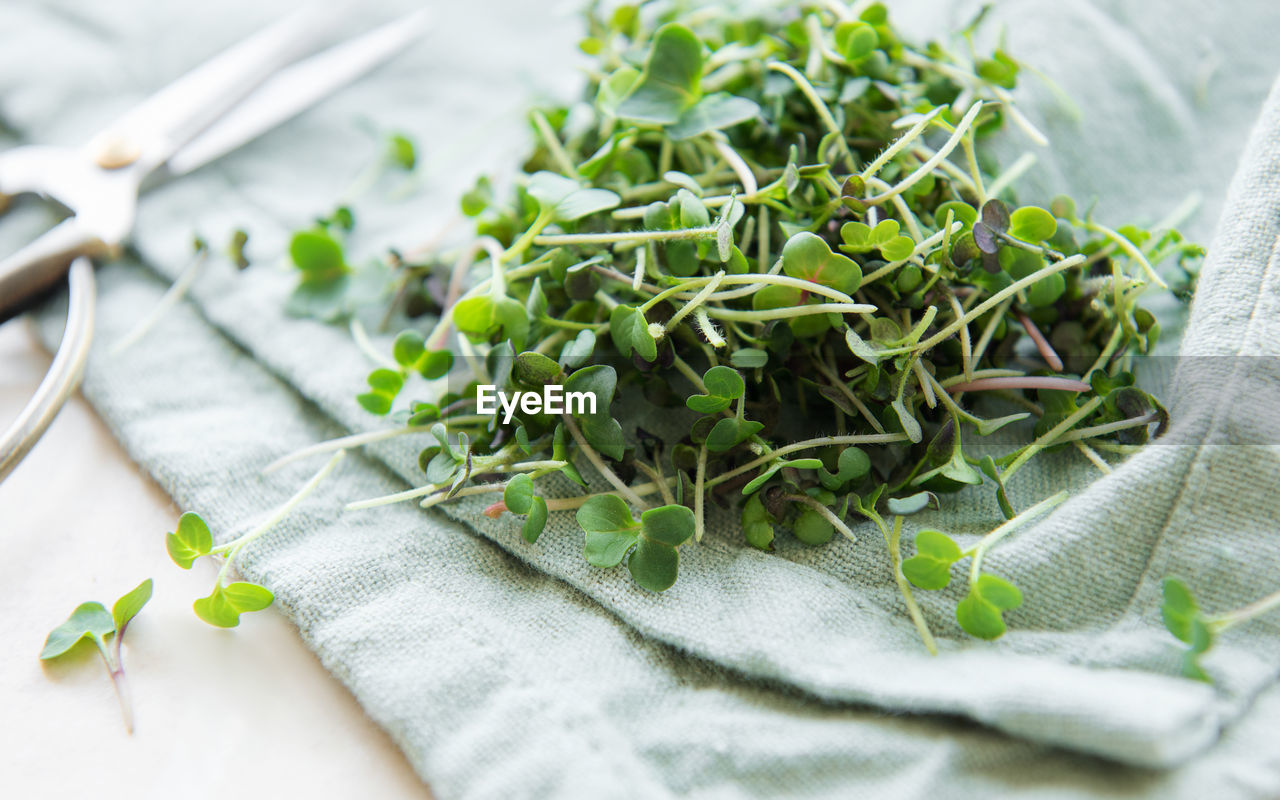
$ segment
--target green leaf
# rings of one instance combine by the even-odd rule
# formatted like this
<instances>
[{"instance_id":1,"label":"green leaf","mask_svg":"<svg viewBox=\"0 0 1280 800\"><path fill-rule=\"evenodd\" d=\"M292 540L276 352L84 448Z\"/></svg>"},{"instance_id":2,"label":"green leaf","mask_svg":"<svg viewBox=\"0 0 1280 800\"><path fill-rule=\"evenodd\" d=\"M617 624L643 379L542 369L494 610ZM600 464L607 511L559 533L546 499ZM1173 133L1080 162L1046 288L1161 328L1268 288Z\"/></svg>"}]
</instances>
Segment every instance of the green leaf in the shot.
<instances>
[{"instance_id":1,"label":"green leaf","mask_svg":"<svg viewBox=\"0 0 1280 800\"><path fill-rule=\"evenodd\" d=\"M842 22L836 26L835 33L836 50L846 61L853 62L859 61L872 53L879 44L879 38L872 26L861 22Z\"/></svg>"},{"instance_id":2,"label":"green leaf","mask_svg":"<svg viewBox=\"0 0 1280 800\"><path fill-rule=\"evenodd\" d=\"M878 364L883 357L880 352L881 348L862 339L853 329L849 327L845 334L846 344L854 355L872 365Z\"/></svg>"},{"instance_id":3,"label":"green leaf","mask_svg":"<svg viewBox=\"0 0 1280 800\"><path fill-rule=\"evenodd\" d=\"M641 537L638 542L628 561L628 569L638 585L652 592L661 592L673 585L677 578L679 557L676 548L658 541Z\"/></svg>"},{"instance_id":4,"label":"green leaf","mask_svg":"<svg viewBox=\"0 0 1280 800\"><path fill-rule=\"evenodd\" d=\"M564 382L565 392L589 392L596 395L597 401L597 413L606 413L612 401L617 382L616 372L612 366L606 365L593 365L573 372Z\"/></svg>"},{"instance_id":5,"label":"green leaf","mask_svg":"<svg viewBox=\"0 0 1280 800\"><path fill-rule=\"evenodd\" d=\"M851 258L833 253L823 238L804 230L790 237L782 250L783 272L792 277L812 281L848 294L856 290L862 280L861 268Z\"/></svg>"},{"instance_id":6,"label":"green leaf","mask_svg":"<svg viewBox=\"0 0 1280 800\"><path fill-rule=\"evenodd\" d=\"M495 300L487 294L464 299L454 306L453 319L459 330L474 339L489 339L501 334L503 338L509 338L516 349L522 349L529 330L529 319L524 306L511 298L503 297Z\"/></svg>"},{"instance_id":7,"label":"green leaf","mask_svg":"<svg viewBox=\"0 0 1280 800\"><path fill-rule=\"evenodd\" d=\"M403 385L403 375L393 370L384 368L379 368L372 371L367 377L367 384L376 391L394 394L399 392Z\"/></svg>"},{"instance_id":8,"label":"green leaf","mask_svg":"<svg viewBox=\"0 0 1280 800\"><path fill-rule=\"evenodd\" d=\"M48 636L39 657L42 661L56 658L67 652L86 636L95 640L100 647L105 647L102 643L105 637L115 632L116 627L111 615L100 602L86 602L77 607L66 621L52 630Z\"/></svg>"},{"instance_id":9,"label":"green leaf","mask_svg":"<svg viewBox=\"0 0 1280 800\"><path fill-rule=\"evenodd\" d=\"M194 512L186 512L180 517L176 531L166 534L166 546L171 559L183 569L190 569L195 559L209 553L213 545L211 533L202 518Z\"/></svg>"},{"instance_id":10,"label":"green leaf","mask_svg":"<svg viewBox=\"0 0 1280 800\"><path fill-rule=\"evenodd\" d=\"M532 506L534 494L533 481L530 475L526 473L521 473L510 479L505 488L503 496L505 505L512 513L521 515L528 514Z\"/></svg>"},{"instance_id":11,"label":"green leaf","mask_svg":"<svg viewBox=\"0 0 1280 800\"><path fill-rule=\"evenodd\" d=\"M698 413L713 414L728 408L732 401L741 397L745 391L745 384L740 374L731 367L719 365L709 369L702 378L708 393L691 396L686 401L687 406Z\"/></svg>"},{"instance_id":12,"label":"green leaf","mask_svg":"<svg viewBox=\"0 0 1280 800\"><path fill-rule=\"evenodd\" d=\"M969 594L957 605L956 618L962 629L975 637L988 640L999 638L1007 630L1002 613L1016 608L1022 604L1022 593L1011 583L993 575L983 574L970 587Z\"/></svg>"},{"instance_id":13,"label":"green leaf","mask_svg":"<svg viewBox=\"0 0 1280 800\"><path fill-rule=\"evenodd\" d=\"M416 153L416 148L412 140L402 134L396 134L389 137L388 144L388 158L395 165L405 171L411 171L417 162Z\"/></svg>"},{"instance_id":14,"label":"green leaf","mask_svg":"<svg viewBox=\"0 0 1280 800\"><path fill-rule=\"evenodd\" d=\"M219 627L229 628L238 626L240 614L261 610L270 606L274 598L273 593L261 586L246 582L236 582L223 586L217 586L209 597L197 599L192 605L198 617L207 623Z\"/></svg>"},{"instance_id":15,"label":"green leaf","mask_svg":"<svg viewBox=\"0 0 1280 800\"><path fill-rule=\"evenodd\" d=\"M464 193L460 199L460 207L463 214L468 217L478 217L493 201L491 182L487 176L480 176L472 189Z\"/></svg>"},{"instance_id":16,"label":"green leaf","mask_svg":"<svg viewBox=\"0 0 1280 800\"><path fill-rule=\"evenodd\" d=\"M710 452L724 452L731 449L760 431L764 427L762 423L748 420L739 420L735 418L725 418L718 421L707 435L706 446Z\"/></svg>"},{"instance_id":17,"label":"green leaf","mask_svg":"<svg viewBox=\"0 0 1280 800\"><path fill-rule=\"evenodd\" d=\"M1029 242L1040 242L1050 239L1056 231L1057 222L1053 215L1044 209L1033 206L1025 206L1014 210L1010 216L1010 225L1009 234L1014 237Z\"/></svg>"},{"instance_id":18,"label":"green leaf","mask_svg":"<svg viewBox=\"0 0 1280 800\"><path fill-rule=\"evenodd\" d=\"M645 361L652 362L657 359L657 345L649 331L647 322L642 312L631 306L619 305L610 313L610 334L615 346L623 356L629 357L633 351L638 353Z\"/></svg>"},{"instance_id":19,"label":"green leaf","mask_svg":"<svg viewBox=\"0 0 1280 800\"><path fill-rule=\"evenodd\" d=\"M793 526L793 533L800 542L812 546L817 546L828 543L833 537L835 531L834 527L823 515L812 509L807 509L800 514Z\"/></svg>"},{"instance_id":20,"label":"green leaf","mask_svg":"<svg viewBox=\"0 0 1280 800\"><path fill-rule=\"evenodd\" d=\"M367 411L375 415L384 416L391 411L393 404L393 399L389 398L383 394L369 392L371 393L362 393L356 396L357 403Z\"/></svg>"},{"instance_id":21,"label":"green leaf","mask_svg":"<svg viewBox=\"0 0 1280 800\"><path fill-rule=\"evenodd\" d=\"M820 469L819 480L828 491L835 491L852 481L860 479L869 473L871 465L869 456L855 445L843 449L837 459L837 472L833 474L824 469Z\"/></svg>"},{"instance_id":22,"label":"green leaf","mask_svg":"<svg viewBox=\"0 0 1280 800\"><path fill-rule=\"evenodd\" d=\"M325 281L349 271L345 261L342 247L328 232L321 229L296 232L291 239L289 251L291 259L296 267L303 272L305 281L319 280Z\"/></svg>"},{"instance_id":23,"label":"green leaf","mask_svg":"<svg viewBox=\"0 0 1280 800\"><path fill-rule=\"evenodd\" d=\"M740 398L745 393L745 382L739 373L731 367L719 365L711 367L704 375L703 380L709 394L733 400Z\"/></svg>"},{"instance_id":24,"label":"green leaf","mask_svg":"<svg viewBox=\"0 0 1280 800\"><path fill-rule=\"evenodd\" d=\"M704 97L681 113L678 120L665 129L672 140L680 140L694 137L713 130L720 130L757 118L760 114L760 107L753 100L721 92Z\"/></svg>"},{"instance_id":25,"label":"green leaf","mask_svg":"<svg viewBox=\"0 0 1280 800\"><path fill-rule=\"evenodd\" d=\"M586 533L585 550L586 560L595 567L610 568L618 565L638 540L640 524L633 519L625 502L615 495L608 494L590 498L576 513L577 522Z\"/></svg>"},{"instance_id":26,"label":"green leaf","mask_svg":"<svg viewBox=\"0 0 1280 800\"><path fill-rule=\"evenodd\" d=\"M418 372L426 379L432 380L445 376L453 367L453 353L444 349L443 351L425 351L415 365Z\"/></svg>"},{"instance_id":27,"label":"green leaf","mask_svg":"<svg viewBox=\"0 0 1280 800\"><path fill-rule=\"evenodd\" d=\"M936 508L940 505L938 499L932 492L923 491L906 497L896 498L890 498L887 502L888 509L892 514L905 516L917 513L932 505Z\"/></svg>"},{"instance_id":28,"label":"green leaf","mask_svg":"<svg viewBox=\"0 0 1280 800\"><path fill-rule=\"evenodd\" d=\"M611 73L601 81L596 98L596 106L604 114L611 117L617 116L617 108L640 80L640 71L633 67L624 65ZM589 172L584 172L580 166L579 171L589 176Z\"/></svg>"},{"instance_id":29,"label":"green leaf","mask_svg":"<svg viewBox=\"0 0 1280 800\"><path fill-rule=\"evenodd\" d=\"M973 206L961 201L949 201L939 205L934 213L934 218L939 228L945 221L948 211L952 213L954 221L962 222L967 230L978 220L978 211Z\"/></svg>"},{"instance_id":30,"label":"green leaf","mask_svg":"<svg viewBox=\"0 0 1280 800\"><path fill-rule=\"evenodd\" d=\"M682 113L696 103L700 95L700 82L703 66L701 41L690 29L677 24L666 24L656 32L642 73L629 94L619 103L616 112L619 117L643 123L670 125L678 122Z\"/></svg>"},{"instance_id":31,"label":"green leaf","mask_svg":"<svg viewBox=\"0 0 1280 800\"><path fill-rule=\"evenodd\" d=\"M890 261L900 261L908 259L914 251L915 247L915 242L910 237L904 236L898 236L881 245L879 249L884 258Z\"/></svg>"},{"instance_id":32,"label":"green leaf","mask_svg":"<svg viewBox=\"0 0 1280 800\"><path fill-rule=\"evenodd\" d=\"M941 589L948 585L951 577L950 572L951 566L963 557L961 549L951 538L936 530L922 530L915 537L916 555L902 562L902 573L914 585L922 589L933 590Z\"/></svg>"},{"instance_id":33,"label":"green leaf","mask_svg":"<svg viewBox=\"0 0 1280 800\"><path fill-rule=\"evenodd\" d=\"M580 426L584 437L593 448L616 461L622 460L624 456L626 443L620 423L606 412L590 416L584 416L580 421Z\"/></svg>"},{"instance_id":34,"label":"green leaf","mask_svg":"<svg viewBox=\"0 0 1280 800\"><path fill-rule=\"evenodd\" d=\"M1202 616L1198 604L1184 582L1177 577L1165 577L1162 584L1163 602L1161 609L1162 617L1166 627L1177 639L1189 644L1193 642L1193 623Z\"/></svg>"},{"instance_id":35,"label":"green leaf","mask_svg":"<svg viewBox=\"0 0 1280 800\"><path fill-rule=\"evenodd\" d=\"M152 579L146 579L134 589L119 598L112 607L112 616L115 628L123 636L127 624L135 617L151 598L153 585Z\"/></svg>"},{"instance_id":36,"label":"green leaf","mask_svg":"<svg viewBox=\"0 0 1280 800\"><path fill-rule=\"evenodd\" d=\"M553 218L558 221L573 221L603 211L615 208L622 202L620 196L609 190L594 188L583 188L570 193L553 207Z\"/></svg>"},{"instance_id":37,"label":"green leaf","mask_svg":"<svg viewBox=\"0 0 1280 800\"><path fill-rule=\"evenodd\" d=\"M709 395L702 395L701 394L691 396L686 399L686 406L697 413L704 414L716 414L726 409L731 405L732 401L727 398Z\"/></svg>"},{"instance_id":38,"label":"green leaf","mask_svg":"<svg viewBox=\"0 0 1280 800\"><path fill-rule=\"evenodd\" d=\"M543 386L557 382L564 371L559 363L544 355L535 351L528 351L518 355L515 360L512 373L518 381L528 385L537 386Z\"/></svg>"},{"instance_id":39,"label":"green leaf","mask_svg":"<svg viewBox=\"0 0 1280 800\"><path fill-rule=\"evenodd\" d=\"M527 516L522 528L522 537L530 543L536 542L545 527L548 517L548 507L545 499L540 496L534 496Z\"/></svg>"},{"instance_id":40,"label":"green leaf","mask_svg":"<svg viewBox=\"0 0 1280 800\"><path fill-rule=\"evenodd\" d=\"M581 330L577 336L562 348L559 360L559 365L567 369L573 369L579 367L591 357L596 345L596 337L594 332L590 330Z\"/></svg>"},{"instance_id":41,"label":"green leaf","mask_svg":"<svg viewBox=\"0 0 1280 800\"><path fill-rule=\"evenodd\" d=\"M802 458L798 459L777 461L742 488L742 494L747 495L756 491L778 472L785 467L800 469L822 469L822 461L815 458Z\"/></svg>"},{"instance_id":42,"label":"green leaf","mask_svg":"<svg viewBox=\"0 0 1280 800\"><path fill-rule=\"evenodd\" d=\"M736 367L744 369L751 369L763 367L768 363L768 353L763 350L755 348L743 348L732 353L730 359L731 363Z\"/></svg>"},{"instance_id":43,"label":"green leaf","mask_svg":"<svg viewBox=\"0 0 1280 800\"><path fill-rule=\"evenodd\" d=\"M693 535L695 524L693 512L687 506L671 504L645 511L641 515L642 536L673 547L681 545Z\"/></svg>"},{"instance_id":44,"label":"green leaf","mask_svg":"<svg viewBox=\"0 0 1280 800\"><path fill-rule=\"evenodd\" d=\"M900 398L892 401L891 406L909 440L913 443L918 443L922 440L923 434L922 430L918 422L915 418L907 409L903 400Z\"/></svg>"},{"instance_id":45,"label":"green leaf","mask_svg":"<svg viewBox=\"0 0 1280 800\"><path fill-rule=\"evenodd\" d=\"M411 368L415 367L420 358L425 354L424 338L421 333L413 330L407 330L400 333L393 342L393 358L401 367Z\"/></svg>"}]
</instances>

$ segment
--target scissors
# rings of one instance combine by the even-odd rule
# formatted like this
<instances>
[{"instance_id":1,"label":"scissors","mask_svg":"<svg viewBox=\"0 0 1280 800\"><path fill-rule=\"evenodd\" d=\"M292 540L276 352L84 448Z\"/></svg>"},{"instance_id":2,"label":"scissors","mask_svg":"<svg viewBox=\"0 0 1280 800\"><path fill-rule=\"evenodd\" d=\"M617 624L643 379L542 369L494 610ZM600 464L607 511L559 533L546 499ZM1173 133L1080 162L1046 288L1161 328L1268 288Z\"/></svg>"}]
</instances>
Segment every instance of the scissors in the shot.
<instances>
[{"instance_id":1,"label":"scissors","mask_svg":"<svg viewBox=\"0 0 1280 800\"><path fill-rule=\"evenodd\" d=\"M41 437L82 378L94 327L95 289L92 260L115 258L133 228L140 193L161 181L182 176L235 149L290 118L394 55L417 37L424 29L425 11L416 12L306 58L336 25L333 11L314 7L292 14L220 54L148 98L79 147L29 145L0 153L0 208L12 196L31 192L56 200L74 214L0 263L0 324L27 308L67 276L69 298L67 324L53 362L29 403L0 439L0 480L4 479Z\"/></svg>"}]
</instances>

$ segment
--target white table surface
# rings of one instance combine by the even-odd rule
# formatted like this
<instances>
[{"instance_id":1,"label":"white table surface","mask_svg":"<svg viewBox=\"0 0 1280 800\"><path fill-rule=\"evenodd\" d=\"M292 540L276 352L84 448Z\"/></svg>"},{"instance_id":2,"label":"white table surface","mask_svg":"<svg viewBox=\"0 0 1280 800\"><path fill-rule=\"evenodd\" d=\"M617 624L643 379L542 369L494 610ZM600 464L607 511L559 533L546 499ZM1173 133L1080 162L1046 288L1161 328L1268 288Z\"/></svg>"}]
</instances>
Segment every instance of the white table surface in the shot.
<instances>
[{"instance_id":1,"label":"white table surface","mask_svg":"<svg viewBox=\"0 0 1280 800\"><path fill-rule=\"evenodd\" d=\"M4 640L0 648L0 798L225 798L248 790L260 797L427 798L431 795L396 747L302 643L291 624L273 609L246 616L239 629L217 630L195 618L190 604L210 587L216 567L200 561L187 573L170 562L162 539L180 514L168 498L127 456L92 409L77 394L29 456L0 487L0 616ZM126 735L107 673L92 645L62 662L43 665L37 657L47 634L81 602L95 599L107 604L148 577L154 578L154 598L127 630L124 657L133 695L137 731ZM0 428L8 426L41 380L51 357L36 342L24 320L0 325Z\"/></svg>"}]
</instances>

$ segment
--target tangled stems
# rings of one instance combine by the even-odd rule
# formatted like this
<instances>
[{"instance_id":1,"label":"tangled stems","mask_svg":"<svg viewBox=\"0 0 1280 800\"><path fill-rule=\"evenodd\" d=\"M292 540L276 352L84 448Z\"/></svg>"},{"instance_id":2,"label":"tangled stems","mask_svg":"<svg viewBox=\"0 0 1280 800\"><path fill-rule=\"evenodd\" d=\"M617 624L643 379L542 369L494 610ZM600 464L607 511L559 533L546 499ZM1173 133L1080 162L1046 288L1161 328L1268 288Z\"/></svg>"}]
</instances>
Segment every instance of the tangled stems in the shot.
<instances>
[{"instance_id":1,"label":"tangled stems","mask_svg":"<svg viewBox=\"0 0 1280 800\"><path fill-rule=\"evenodd\" d=\"M465 196L461 210L475 221L476 243L420 267L419 314L393 307L408 330L396 339L394 357L369 374L368 408L396 419L396 430L311 448L306 454L425 431L421 487L349 505L352 509L412 499L428 507L462 498L489 498L486 514L522 518L522 538L535 542L550 512L576 509L587 561L605 570L625 564L640 587L659 592L675 581L675 547L704 541L711 502L739 515L746 544L770 552L781 533L814 547L854 532L844 519L850 507L878 522L910 614L930 650L935 647L903 571L902 515L956 492L984 484L995 490L1005 517L1017 516L1003 487L1032 457L1057 444L1097 465L1145 440L1164 410L1134 384L1128 360L1156 340L1158 324L1136 304L1158 254L1189 255L1178 236L1083 221L1065 197L1042 206L1015 202L1014 183L1031 159L993 169L983 139L1004 119L1026 123L1009 102L1020 66L1005 53L979 54L966 37L954 54L941 43L919 50L904 43L878 4L801 3L796 26L769 12L747 42L740 22L722 9L662 10L652 19L590 21L600 58L581 107L540 109L529 117L536 143L513 192L500 198L484 180ZM476 383L509 392L586 391L598 401L593 412L515 413L502 425L470 414ZM970 456L969 443L1023 419L1037 428L999 459ZM417 391L438 392L433 361L456 353L467 358L471 377L456 369L446 394L399 400ZM609 490L566 499L537 493L554 471L583 486L605 483ZM1004 630L978 597L968 604L986 613L972 628L988 639ZM992 419L974 407L979 398L1016 407ZM440 318L425 336L423 323L437 307ZM443 298L432 283L449 276ZM607 545L636 543L620 555Z\"/></svg>"}]
</instances>

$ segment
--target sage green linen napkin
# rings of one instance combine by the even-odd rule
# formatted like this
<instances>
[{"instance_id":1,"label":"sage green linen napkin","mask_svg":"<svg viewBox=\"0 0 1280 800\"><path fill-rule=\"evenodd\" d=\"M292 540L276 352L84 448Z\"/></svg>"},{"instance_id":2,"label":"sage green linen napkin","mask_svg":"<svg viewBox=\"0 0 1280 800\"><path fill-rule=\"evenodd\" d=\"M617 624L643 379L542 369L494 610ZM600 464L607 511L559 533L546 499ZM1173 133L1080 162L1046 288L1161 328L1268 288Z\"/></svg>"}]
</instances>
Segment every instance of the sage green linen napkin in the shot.
<instances>
[{"instance_id":1,"label":"sage green linen napkin","mask_svg":"<svg viewBox=\"0 0 1280 800\"><path fill-rule=\"evenodd\" d=\"M1280 12L1266 3L1212 10L1175 2L1157 19L1128 20L1134 7L1009 3L998 10L1011 26L1012 49L1048 70L1082 106L1078 121L1043 106L1054 149L1030 177L1031 187L1100 194L1100 213L1151 220L1197 187L1225 215L1182 348L1214 369L1187 369L1169 388L1178 445L1153 445L1098 481L1087 465L1062 458L1025 471L1012 489L1021 504L1071 486L1074 499L991 554L992 567L1025 588L1027 605L1011 616L1011 633L995 645L968 640L949 622L955 596L924 597L926 614L943 636L943 656L927 658L906 619L874 532L815 551L786 545L773 557L745 548L726 524L684 555L681 581L663 596L643 593L623 574L588 568L570 515L554 520L535 547L465 504L449 511L480 533L410 506L341 514L344 502L397 490L418 481L413 442L388 443L351 458L323 493L247 554L245 574L270 586L316 651L396 739L440 796L828 796L833 793L990 795L1020 790L1039 795L1264 796L1280 791L1280 747L1259 733L1278 720L1274 686L1280 629L1268 619L1226 637L1208 661L1218 689L1176 678L1177 651L1158 620L1158 579L1172 571L1189 579L1212 609L1235 606L1274 589L1275 448L1231 444L1274 434L1251 408L1221 391L1224 376L1245 396L1266 396L1278 380L1249 361L1208 357L1276 355L1277 270L1268 268L1277 233L1275 175L1280 163L1280 101L1269 102L1228 197L1222 187L1279 58L1262 46L1280 26ZM336 201L356 165L350 155L374 147L355 117L419 132L429 161L420 198L359 204L359 250L425 239L470 177L459 163L501 168L523 141L519 112L538 87L570 88L574 21L514 3L500 10L441 8L441 32L400 63L219 165L159 190L143 204L137 246L144 263L103 268L99 337L85 391L132 453L184 507L198 508L225 538L289 494L315 465L304 464L265 479L257 471L278 455L326 437L378 426L351 399L368 366L342 329L286 318L280 309L294 278L275 263L288 231ZM62 6L25 6L0 43L0 112L27 138L78 138L84 125L178 71L197 50L214 50L275 10L257 3L238 11L187 10L201 19L74 17ZM237 226L249 227L254 266L244 273L211 263L184 304L139 345L113 359L104 353L159 296L158 278L179 272L193 230L217 242ZM1000 519L988 497L979 493L948 498L947 512L912 522L975 536ZM13 54L62 42L82 44L70 64L45 76L13 73ZM940 4L909 3L894 11L909 28L947 27ZM114 94L96 103L80 92L87 72ZM163 58L144 46L162 25L175 40ZM56 303L41 318L51 342L60 328ZM540 73L520 71L536 41ZM201 32L201 46L182 46L182 28Z\"/></svg>"}]
</instances>

